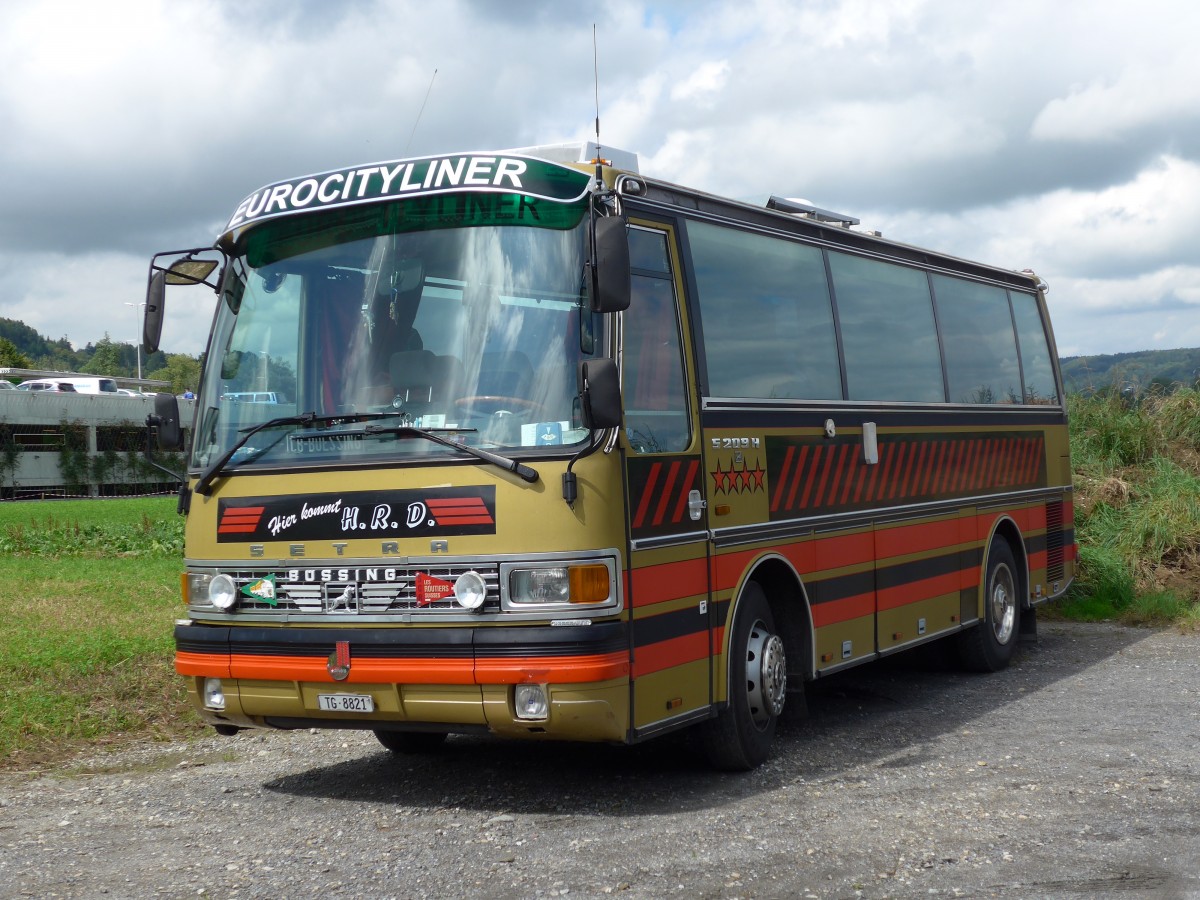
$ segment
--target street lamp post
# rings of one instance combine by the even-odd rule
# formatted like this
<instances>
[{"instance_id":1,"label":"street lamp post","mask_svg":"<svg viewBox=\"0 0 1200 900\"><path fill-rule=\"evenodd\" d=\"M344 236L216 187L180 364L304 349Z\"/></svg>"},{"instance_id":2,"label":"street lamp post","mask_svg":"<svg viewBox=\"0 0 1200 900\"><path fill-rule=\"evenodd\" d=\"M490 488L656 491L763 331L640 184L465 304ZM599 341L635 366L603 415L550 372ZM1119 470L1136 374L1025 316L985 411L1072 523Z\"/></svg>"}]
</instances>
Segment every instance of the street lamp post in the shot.
<instances>
[{"instance_id":1,"label":"street lamp post","mask_svg":"<svg viewBox=\"0 0 1200 900\"><path fill-rule=\"evenodd\" d=\"M137 375L140 391L140 383L142 379L141 356L141 342L139 334L141 323L141 318L140 309L146 305L145 301L139 302L126 301L124 305L135 307L136 322L135 333L135 347L137 358Z\"/></svg>"}]
</instances>

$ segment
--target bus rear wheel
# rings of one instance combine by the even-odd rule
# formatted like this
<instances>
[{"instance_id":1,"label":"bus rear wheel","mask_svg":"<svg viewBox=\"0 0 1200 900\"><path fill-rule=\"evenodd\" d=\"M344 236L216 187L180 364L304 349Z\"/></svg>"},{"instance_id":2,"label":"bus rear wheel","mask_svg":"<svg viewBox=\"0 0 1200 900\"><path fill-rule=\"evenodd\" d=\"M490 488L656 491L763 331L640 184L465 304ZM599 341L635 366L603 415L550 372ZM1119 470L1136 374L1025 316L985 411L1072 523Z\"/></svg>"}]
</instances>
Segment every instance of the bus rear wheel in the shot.
<instances>
[{"instance_id":1,"label":"bus rear wheel","mask_svg":"<svg viewBox=\"0 0 1200 900\"><path fill-rule=\"evenodd\" d=\"M982 622L959 636L959 656L965 668L980 672L995 672L1007 667L1013 656L1019 637L1021 610L1020 579L1012 549L1006 540L996 536L990 545L984 587L984 616Z\"/></svg>"},{"instance_id":2,"label":"bus rear wheel","mask_svg":"<svg viewBox=\"0 0 1200 900\"><path fill-rule=\"evenodd\" d=\"M727 771L743 771L755 768L767 759L779 717L784 709L787 685L787 668L783 641L776 632L773 616L762 589L757 583L750 582L736 610L729 653L730 685L727 704L716 717L700 726L703 751L712 766Z\"/></svg>"},{"instance_id":3,"label":"bus rear wheel","mask_svg":"<svg viewBox=\"0 0 1200 900\"><path fill-rule=\"evenodd\" d=\"M440 748L447 738L447 732L414 732L375 730L374 733L379 742L387 749L398 754L421 754L433 752Z\"/></svg>"}]
</instances>

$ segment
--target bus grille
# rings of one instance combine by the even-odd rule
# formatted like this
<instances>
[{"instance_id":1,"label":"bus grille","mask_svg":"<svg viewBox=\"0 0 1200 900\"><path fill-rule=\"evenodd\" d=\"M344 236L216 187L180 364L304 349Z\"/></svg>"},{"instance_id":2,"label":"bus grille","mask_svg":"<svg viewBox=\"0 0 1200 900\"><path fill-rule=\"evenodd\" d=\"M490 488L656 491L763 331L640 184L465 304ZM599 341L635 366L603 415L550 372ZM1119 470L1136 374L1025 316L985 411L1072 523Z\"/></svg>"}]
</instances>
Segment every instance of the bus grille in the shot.
<instances>
[{"instance_id":1,"label":"bus grille","mask_svg":"<svg viewBox=\"0 0 1200 900\"><path fill-rule=\"evenodd\" d=\"M434 566L367 566L344 569L329 568L330 580L319 580L320 569L271 571L263 570L230 572L238 591L238 610L242 612L267 613L300 613L340 615L380 615L439 612L464 612L451 593L445 598L423 604L418 602L416 585L418 574L451 583L462 574L472 570L483 577L488 595L482 611L498 611L500 607L498 563L453 563ZM275 581L274 598L253 595L242 591L273 576ZM310 580L303 578L310 572L318 574Z\"/></svg>"}]
</instances>

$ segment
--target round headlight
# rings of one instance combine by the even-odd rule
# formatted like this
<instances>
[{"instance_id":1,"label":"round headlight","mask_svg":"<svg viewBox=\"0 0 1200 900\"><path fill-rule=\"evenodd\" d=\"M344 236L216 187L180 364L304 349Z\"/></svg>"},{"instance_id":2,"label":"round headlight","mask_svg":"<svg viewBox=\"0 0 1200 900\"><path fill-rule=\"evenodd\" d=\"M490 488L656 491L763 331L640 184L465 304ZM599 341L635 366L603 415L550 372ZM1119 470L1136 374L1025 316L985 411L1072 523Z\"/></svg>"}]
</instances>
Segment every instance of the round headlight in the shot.
<instances>
[{"instance_id":1,"label":"round headlight","mask_svg":"<svg viewBox=\"0 0 1200 900\"><path fill-rule=\"evenodd\" d=\"M473 571L468 571L457 578L454 585L455 600L465 609L472 610L480 608L484 604L486 597L486 585L482 576Z\"/></svg>"},{"instance_id":2,"label":"round headlight","mask_svg":"<svg viewBox=\"0 0 1200 900\"><path fill-rule=\"evenodd\" d=\"M233 607L237 599L236 587L231 577L223 573L214 577L209 584L209 601L216 609L227 610Z\"/></svg>"}]
</instances>

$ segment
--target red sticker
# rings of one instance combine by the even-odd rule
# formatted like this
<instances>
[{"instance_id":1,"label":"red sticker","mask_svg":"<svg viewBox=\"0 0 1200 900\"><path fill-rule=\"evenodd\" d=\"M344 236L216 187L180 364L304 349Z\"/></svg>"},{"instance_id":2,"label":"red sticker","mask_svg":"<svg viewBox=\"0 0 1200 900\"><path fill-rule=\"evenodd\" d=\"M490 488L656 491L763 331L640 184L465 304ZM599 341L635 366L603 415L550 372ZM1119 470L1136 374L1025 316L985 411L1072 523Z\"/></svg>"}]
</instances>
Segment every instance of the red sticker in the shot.
<instances>
[{"instance_id":1,"label":"red sticker","mask_svg":"<svg viewBox=\"0 0 1200 900\"><path fill-rule=\"evenodd\" d=\"M415 581L416 598L419 605L428 605L447 598L453 594L454 587L453 583L418 571Z\"/></svg>"}]
</instances>

